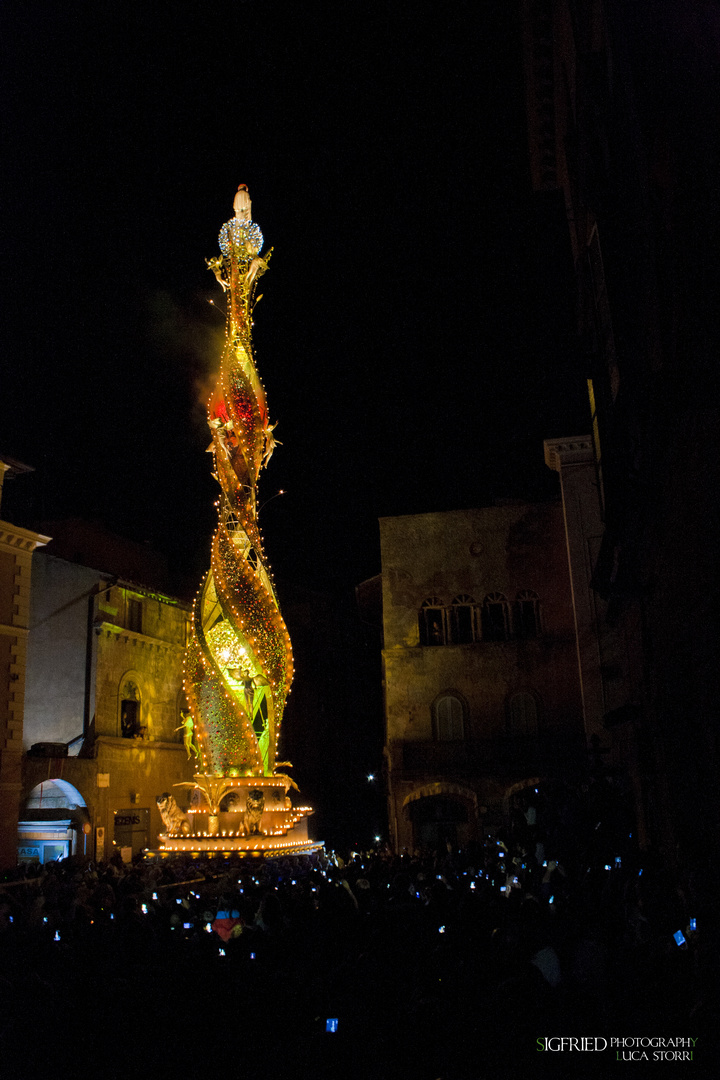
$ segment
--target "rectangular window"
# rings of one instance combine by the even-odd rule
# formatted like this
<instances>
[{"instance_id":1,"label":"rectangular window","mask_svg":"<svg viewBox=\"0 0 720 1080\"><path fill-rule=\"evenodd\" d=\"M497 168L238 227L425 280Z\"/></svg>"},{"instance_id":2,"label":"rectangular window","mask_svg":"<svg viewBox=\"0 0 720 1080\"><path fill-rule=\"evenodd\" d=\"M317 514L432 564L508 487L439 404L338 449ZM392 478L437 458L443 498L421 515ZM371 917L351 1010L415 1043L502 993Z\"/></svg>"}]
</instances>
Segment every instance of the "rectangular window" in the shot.
<instances>
[{"instance_id":1,"label":"rectangular window","mask_svg":"<svg viewBox=\"0 0 720 1080\"><path fill-rule=\"evenodd\" d=\"M504 641L508 639L507 603L485 603L482 609L482 635L484 640L491 641Z\"/></svg>"},{"instance_id":2,"label":"rectangular window","mask_svg":"<svg viewBox=\"0 0 720 1080\"><path fill-rule=\"evenodd\" d=\"M451 618L451 636L453 644L468 644L474 642L473 619L473 608L468 605L456 605L452 606L450 610Z\"/></svg>"},{"instance_id":3,"label":"rectangular window","mask_svg":"<svg viewBox=\"0 0 720 1080\"><path fill-rule=\"evenodd\" d=\"M138 633L142 633L142 603L140 600L129 598L127 602L127 628L132 631Z\"/></svg>"},{"instance_id":4,"label":"rectangular window","mask_svg":"<svg viewBox=\"0 0 720 1080\"><path fill-rule=\"evenodd\" d=\"M444 645L446 641L444 621L444 609L437 607L423 607L420 612L420 645L428 646Z\"/></svg>"},{"instance_id":5,"label":"rectangular window","mask_svg":"<svg viewBox=\"0 0 720 1080\"><path fill-rule=\"evenodd\" d=\"M450 742L462 740L464 736L463 725L463 709L461 701L452 695L445 695L435 703L435 719L436 723L435 734L438 742Z\"/></svg>"},{"instance_id":6,"label":"rectangular window","mask_svg":"<svg viewBox=\"0 0 720 1080\"><path fill-rule=\"evenodd\" d=\"M529 639L539 637L539 622L538 617L537 602L533 600L516 600L514 625L515 637L521 639Z\"/></svg>"}]
</instances>

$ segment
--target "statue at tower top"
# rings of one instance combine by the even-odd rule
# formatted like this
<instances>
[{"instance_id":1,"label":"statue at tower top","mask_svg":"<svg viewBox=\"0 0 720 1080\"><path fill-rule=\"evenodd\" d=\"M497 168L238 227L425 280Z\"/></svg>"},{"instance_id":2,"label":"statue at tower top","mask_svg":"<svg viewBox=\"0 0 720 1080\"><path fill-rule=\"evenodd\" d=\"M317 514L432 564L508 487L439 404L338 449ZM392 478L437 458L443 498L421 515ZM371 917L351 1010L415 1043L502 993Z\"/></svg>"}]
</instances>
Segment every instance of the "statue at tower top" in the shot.
<instances>
[{"instance_id":1,"label":"statue at tower top","mask_svg":"<svg viewBox=\"0 0 720 1080\"><path fill-rule=\"evenodd\" d=\"M228 259L234 254L240 258L254 257L258 255L262 247L263 241L263 235L258 225L252 221L252 205L247 186L241 183L235 196L233 206L236 215L223 225L219 237L219 245L224 257Z\"/></svg>"},{"instance_id":2,"label":"statue at tower top","mask_svg":"<svg viewBox=\"0 0 720 1080\"><path fill-rule=\"evenodd\" d=\"M234 325L236 329L243 323L247 324L247 300L256 278L266 271L270 253L264 258L259 255L263 244L263 234L256 222L252 222L252 204L246 184L240 184L232 205L236 215L222 226L219 236L219 245L222 256L207 260L207 264L224 290L233 293Z\"/></svg>"}]
</instances>

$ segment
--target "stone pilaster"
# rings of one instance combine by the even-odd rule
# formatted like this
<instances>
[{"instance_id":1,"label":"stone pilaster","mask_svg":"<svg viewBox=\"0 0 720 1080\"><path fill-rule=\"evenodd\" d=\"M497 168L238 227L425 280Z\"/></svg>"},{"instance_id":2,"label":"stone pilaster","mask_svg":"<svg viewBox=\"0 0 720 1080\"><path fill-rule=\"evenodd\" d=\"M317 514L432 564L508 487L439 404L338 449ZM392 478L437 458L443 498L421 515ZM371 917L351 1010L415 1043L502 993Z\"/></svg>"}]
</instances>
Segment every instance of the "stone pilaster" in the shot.
<instances>
[{"instance_id":1,"label":"stone pilaster","mask_svg":"<svg viewBox=\"0 0 720 1080\"><path fill-rule=\"evenodd\" d=\"M545 464L560 475L561 488L576 635L578 660L586 735L589 740L594 733L604 739L603 717L606 711L601 668L601 653L598 604L599 599L591 587L591 580L604 530L602 519L592 438L587 436L573 438L544 440Z\"/></svg>"},{"instance_id":2,"label":"stone pilaster","mask_svg":"<svg viewBox=\"0 0 720 1080\"><path fill-rule=\"evenodd\" d=\"M49 542L49 538L0 521L0 867L15 866L17 859L17 831L22 783L23 724L27 644L30 620L31 559L34 549Z\"/></svg>"}]
</instances>

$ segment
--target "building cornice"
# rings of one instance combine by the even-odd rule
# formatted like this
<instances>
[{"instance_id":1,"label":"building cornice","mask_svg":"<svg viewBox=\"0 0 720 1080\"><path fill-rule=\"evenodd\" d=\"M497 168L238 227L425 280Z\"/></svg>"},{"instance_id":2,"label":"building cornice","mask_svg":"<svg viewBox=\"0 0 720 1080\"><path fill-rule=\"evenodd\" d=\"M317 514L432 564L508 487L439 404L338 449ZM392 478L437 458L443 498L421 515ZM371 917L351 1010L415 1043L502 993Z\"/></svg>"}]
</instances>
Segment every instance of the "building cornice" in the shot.
<instances>
[{"instance_id":1,"label":"building cornice","mask_svg":"<svg viewBox=\"0 0 720 1080\"><path fill-rule=\"evenodd\" d=\"M104 621L97 624L95 628L97 632L108 638L122 639L126 643L131 643L135 646L143 648L184 652L184 644L151 637L128 629L109 622Z\"/></svg>"},{"instance_id":2,"label":"building cornice","mask_svg":"<svg viewBox=\"0 0 720 1080\"><path fill-rule=\"evenodd\" d=\"M27 530L4 521L0 521L0 548L10 552L22 551L33 552L37 547L44 546L50 542L51 537Z\"/></svg>"},{"instance_id":3,"label":"building cornice","mask_svg":"<svg viewBox=\"0 0 720 1080\"><path fill-rule=\"evenodd\" d=\"M155 600L165 605L174 607L189 613L192 609L192 605L185 601L149 587L144 586L126 578L118 577L115 584L119 587L142 598Z\"/></svg>"},{"instance_id":4,"label":"building cornice","mask_svg":"<svg viewBox=\"0 0 720 1080\"><path fill-rule=\"evenodd\" d=\"M183 742L172 742L164 740L157 740L141 737L129 739L124 737L101 734L96 736L94 741L96 749L103 747L125 751L132 750L148 750L180 752L187 753Z\"/></svg>"},{"instance_id":5,"label":"building cornice","mask_svg":"<svg viewBox=\"0 0 720 1080\"><path fill-rule=\"evenodd\" d=\"M584 436L544 440L544 446L545 464L554 471L560 472L562 468L567 466L591 463L594 459L593 439L589 436Z\"/></svg>"}]
</instances>

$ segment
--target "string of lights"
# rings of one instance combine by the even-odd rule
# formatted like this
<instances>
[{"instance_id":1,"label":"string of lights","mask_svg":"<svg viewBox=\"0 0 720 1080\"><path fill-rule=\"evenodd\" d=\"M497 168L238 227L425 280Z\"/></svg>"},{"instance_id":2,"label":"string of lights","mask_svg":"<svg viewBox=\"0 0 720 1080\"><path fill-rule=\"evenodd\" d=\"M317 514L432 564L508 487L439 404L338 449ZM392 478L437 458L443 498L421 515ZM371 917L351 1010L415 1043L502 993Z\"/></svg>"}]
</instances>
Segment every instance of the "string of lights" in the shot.
<instances>
[{"instance_id":1,"label":"string of lights","mask_svg":"<svg viewBox=\"0 0 720 1080\"><path fill-rule=\"evenodd\" d=\"M264 390L253 360L252 315L256 282L266 270L271 252L261 257L263 238L260 229L250 218L250 199L243 185L235 199L235 217L223 226L220 235L221 256L207 261L228 298L224 347L217 383L207 402L207 416L212 435L214 474L221 488L218 525L213 539L210 569L195 596L190 637L186 650L184 683L198 746L202 775L218 777L266 777L274 775L282 717L293 674L291 643L277 601L258 526L257 481L275 446Z\"/></svg>"}]
</instances>

